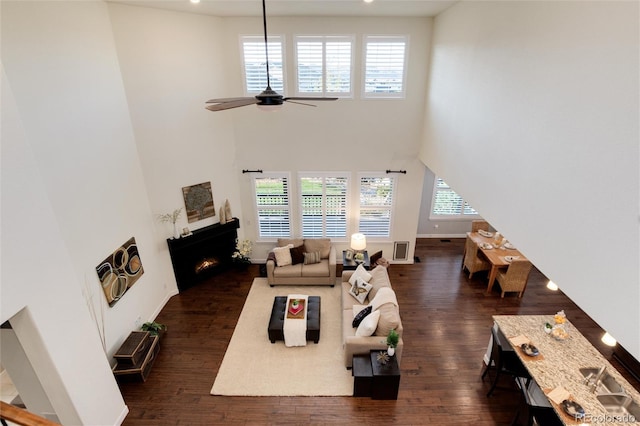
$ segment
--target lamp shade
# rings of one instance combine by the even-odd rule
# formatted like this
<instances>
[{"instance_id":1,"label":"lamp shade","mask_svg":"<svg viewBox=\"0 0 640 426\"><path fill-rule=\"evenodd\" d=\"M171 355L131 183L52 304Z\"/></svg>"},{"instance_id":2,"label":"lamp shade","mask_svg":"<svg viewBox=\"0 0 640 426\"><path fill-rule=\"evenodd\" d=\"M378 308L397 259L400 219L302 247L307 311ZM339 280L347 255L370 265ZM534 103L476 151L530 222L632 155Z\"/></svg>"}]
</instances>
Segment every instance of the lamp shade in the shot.
<instances>
[{"instance_id":1,"label":"lamp shade","mask_svg":"<svg viewBox=\"0 0 640 426\"><path fill-rule=\"evenodd\" d=\"M350 246L353 250L360 251L365 249L366 247L366 237L364 234L360 233L354 233L351 237L351 241Z\"/></svg>"}]
</instances>

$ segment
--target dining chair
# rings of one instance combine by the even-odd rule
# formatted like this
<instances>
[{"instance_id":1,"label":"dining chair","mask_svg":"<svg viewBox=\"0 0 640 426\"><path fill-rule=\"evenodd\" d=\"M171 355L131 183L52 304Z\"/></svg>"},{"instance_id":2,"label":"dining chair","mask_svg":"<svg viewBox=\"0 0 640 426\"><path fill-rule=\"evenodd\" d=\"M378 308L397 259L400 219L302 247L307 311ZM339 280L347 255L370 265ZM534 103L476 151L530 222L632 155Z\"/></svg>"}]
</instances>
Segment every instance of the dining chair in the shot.
<instances>
[{"instance_id":1,"label":"dining chair","mask_svg":"<svg viewBox=\"0 0 640 426\"><path fill-rule=\"evenodd\" d=\"M507 268L506 272L501 270L497 271L496 280L499 284L501 289L501 296L503 299L506 292L518 292L518 298L522 297L527 285L528 277L532 268L532 265L530 261L523 259L514 259Z\"/></svg>"},{"instance_id":2,"label":"dining chair","mask_svg":"<svg viewBox=\"0 0 640 426\"><path fill-rule=\"evenodd\" d=\"M491 396L497 386L499 380L502 375L510 376L513 379L522 378L528 384L531 379L530 375L523 364L518 357L515 351L505 349L510 346L503 334L492 326L491 330L492 340L492 346L490 358L481 376L482 381L490 370L495 370L495 374L490 388L487 394L487 397Z\"/></svg>"},{"instance_id":3,"label":"dining chair","mask_svg":"<svg viewBox=\"0 0 640 426\"><path fill-rule=\"evenodd\" d=\"M466 268L469 272L469 279L471 279L474 273L481 271L490 270L491 266L489 262L479 257L478 253L479 249L477 243L467 236L465 247L464 257L462 269L464 270Z\"/></svg>"},{"instance_id":4,"label":"dining chair","mask_svg":"<svg viewBox=\"0 0 640 426\"><path fill-rule=\"evenodd\" d=\"M476 232L479 230L489 231L489 224L487 221L483 220L473 220L471 223L472 227L471 232Z\"/></svg>"},{"instance_id":5,"label":"dining chair","mask_svg":"<svg viewBox=\"0 0 640 426\"><path fill-rule=\"evenodd\" d=\"M526 426L538 425L551 426L560 426L564 424L559 418L555 411L535 381L527 381L523 378L516 379L518 385L522 391L523 399L512 421L511 426L517 426L521 424L519 420L524 410L526 417Z\"/></svg>"}]
</instances>

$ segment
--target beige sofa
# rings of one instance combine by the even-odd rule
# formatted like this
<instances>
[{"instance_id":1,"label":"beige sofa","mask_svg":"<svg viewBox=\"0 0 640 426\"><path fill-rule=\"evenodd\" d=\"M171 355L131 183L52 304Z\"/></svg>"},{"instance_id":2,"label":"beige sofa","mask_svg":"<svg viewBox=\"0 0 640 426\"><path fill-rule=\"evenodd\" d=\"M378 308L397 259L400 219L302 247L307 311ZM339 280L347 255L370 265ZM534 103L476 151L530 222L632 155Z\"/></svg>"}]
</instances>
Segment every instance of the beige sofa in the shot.
<instances>
[{"instance_id":1,"label":"beige sofa","mask_svg":"<svg viewBox=\"0 0 640 426\"><path fill-rule=\"evenodd\" d=\"M267 278L270 286L281 285L329 285L333 287L336 283L336 251L329 238L317 238L313 239L278 239L277 246L281 248L291 245L293 249L292 253L302 254L319 252L320 261L316 263L305 264L304 261L296 264L288 264L284 266L277 264L276 256L274 252L270 252L266 262Z\"/></svg>"},{"instance_id":2,"label":"beige sofa","mask_svg":"<svg viewBox=\"0 0 640 426\"><path fill-rule=\"evenodd\" d=\"M370 350L387 350L386 338L390 328L395 329L400 337L395 354L399 365L401 360L404 344L402 336L403 328L399 312L399 307L390 303L385 303L377 309L382 313L374 334L370 336L356 336L356 329L352 325L354 317L353 309L355 305L369 305L381 287L392 287L386 267L378 265L370 272L371 277L368 282L372 287L366 299L361 303L352 296L350 292L352 285L349 281L354 271L344 271L342 275L341 291L342 303L342 326L345 363L346 368L351 368L353 356L357 354L368 354Z\"/></svg>"}]
</instances>

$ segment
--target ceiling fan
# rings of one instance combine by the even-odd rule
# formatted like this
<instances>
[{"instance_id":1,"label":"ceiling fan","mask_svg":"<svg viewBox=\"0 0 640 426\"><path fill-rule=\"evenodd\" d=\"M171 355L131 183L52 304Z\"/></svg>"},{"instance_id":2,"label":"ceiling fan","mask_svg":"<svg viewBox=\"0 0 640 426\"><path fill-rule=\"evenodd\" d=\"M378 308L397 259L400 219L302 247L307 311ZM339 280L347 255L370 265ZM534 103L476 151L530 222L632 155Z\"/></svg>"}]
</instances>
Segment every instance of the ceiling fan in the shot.
<instances>
[{"instance_id":1,"label":"ceiling fan","mask_svg":"<svg viewBox=\"0 0 640 426\"><path fill-rule=\"evenodd\" d=\"M262 1L264 37L266 65L267 87L259 94L253 97L220 98L208 100L206 108L211 111L218 111L245 106L255 104L259 107L264 107L268 108L282 106L284 102L288 102L315 107L316 105L300 102L298 101L334 101L339 98L333 97L285 97L279 94L270 87L269 64L268 54L267 33L266 13L265 0Z\"/></svg>"}]
</instances>

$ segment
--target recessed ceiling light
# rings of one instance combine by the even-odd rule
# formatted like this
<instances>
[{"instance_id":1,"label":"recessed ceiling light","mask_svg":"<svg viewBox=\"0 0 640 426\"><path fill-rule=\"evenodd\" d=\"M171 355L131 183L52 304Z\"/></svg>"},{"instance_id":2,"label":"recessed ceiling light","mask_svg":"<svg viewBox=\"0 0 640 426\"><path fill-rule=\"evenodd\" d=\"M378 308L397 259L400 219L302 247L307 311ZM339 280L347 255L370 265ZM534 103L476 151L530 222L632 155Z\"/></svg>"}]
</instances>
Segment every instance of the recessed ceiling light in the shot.
<instances>
[{"instance_id":1,"label":"recessed ceiling light","mask_svg":"<svg viewBox=\"0 0 640 426\"><path fill-rule=\"evenodd\" d=\"M196 4L200 3L200 0L190 0L191 3Z\"/></svg>"},{"instance_id":2,"label":"recessed ceiling light","mask_svg":"<svg viewBox=\"0 0 640 426\"><path fill-rule=\"evenodd\" d=\"M375 0L362 0L366 3L371 3Z\"/></svg>"},{"instance_id":3,"label":"recessed ceiling light","mask_svg":"<svg viewBox=\"0 0 640 426\"><path fill-rule=\"evenodd\" d=\"M617 344L616 339L607 332L605 332L601 339L602 342L609 346L614 346Z\"/></svg>"}]
</instances>

